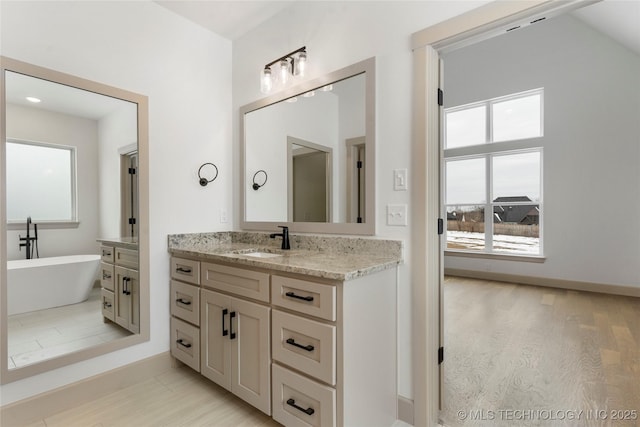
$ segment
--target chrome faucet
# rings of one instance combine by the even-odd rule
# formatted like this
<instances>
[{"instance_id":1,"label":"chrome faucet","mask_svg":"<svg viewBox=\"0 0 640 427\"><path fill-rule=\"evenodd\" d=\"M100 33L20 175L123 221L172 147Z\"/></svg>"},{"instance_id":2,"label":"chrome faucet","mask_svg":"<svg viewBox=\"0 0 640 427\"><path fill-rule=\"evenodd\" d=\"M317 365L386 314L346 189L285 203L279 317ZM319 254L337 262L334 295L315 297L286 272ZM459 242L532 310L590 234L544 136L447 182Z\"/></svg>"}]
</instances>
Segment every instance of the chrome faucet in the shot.
<instances>
[{"instance_id":1,"label":"chrome faucet","mask_svg":"<svg viewBox=\"0 0 640 427\"><path fill-rule=\"evenodd\" d=\"M270 238L282 237L282 242L281 249L285 250L289 250L290 248L289 234L289 230L287 226L278 226L278 227L283 229L282 233L274 233L270 234Z\"/></svg>"}]
</instances>

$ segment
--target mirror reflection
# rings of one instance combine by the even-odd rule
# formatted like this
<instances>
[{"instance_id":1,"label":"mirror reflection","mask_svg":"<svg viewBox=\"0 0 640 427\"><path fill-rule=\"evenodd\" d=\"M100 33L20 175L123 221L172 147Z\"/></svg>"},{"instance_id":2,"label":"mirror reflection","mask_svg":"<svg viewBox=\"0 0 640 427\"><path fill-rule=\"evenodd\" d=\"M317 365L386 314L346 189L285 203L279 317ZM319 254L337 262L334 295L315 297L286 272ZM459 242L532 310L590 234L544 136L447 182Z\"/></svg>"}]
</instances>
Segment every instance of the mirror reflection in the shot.
<instances>
[{"instance_id":1,"label":"mirror reflection","mask_svg":"<svg viewBox=\"0 0 640 427\"><path fill-rule=\"evenodd\" d=\"M361 73L308 91L297 96L250 111L244 115L245 173L245 222L350 223L365 222L366 184L365 174L366 98L366 73ZM255 192L251 187L252 177L259 169L268 173L268 182Z\"/></svg>"},{"instance_id":2,"label":"mirror reflection","mask_svg":"<svg viewBox=\"0 0 640 427\"><path fill-rule=\"evenodd\" d=\"M15 369L94 346L139 332L139 308L137 226L137 104L10 71L5 71L6 136L7 290L7 332L8 369Z\"/></svg>"}]
</instances>

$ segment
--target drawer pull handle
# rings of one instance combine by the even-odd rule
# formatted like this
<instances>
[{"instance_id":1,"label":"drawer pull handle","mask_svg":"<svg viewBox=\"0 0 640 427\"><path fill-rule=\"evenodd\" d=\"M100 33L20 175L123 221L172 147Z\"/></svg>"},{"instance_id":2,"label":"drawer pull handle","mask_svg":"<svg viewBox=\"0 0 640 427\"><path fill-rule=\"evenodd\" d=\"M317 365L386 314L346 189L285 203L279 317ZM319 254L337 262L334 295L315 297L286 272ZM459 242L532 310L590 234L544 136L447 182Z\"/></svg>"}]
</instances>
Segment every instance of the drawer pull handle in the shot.
<instances>
[{"instance_id":1,"label":"drawer pull handle","mask_svg":"<svg viewBox=\"0 0 640 427\"><path fill-rule=\"evenodd\" d=\"M131 278L127 277L123 277L122 282L123 282L122 293L125 295L131 295L131 292L129 288L129 283L131 280Z\"/></svg>"},{"instance_id":2,"label":"drawer pull handle","mask_svg":"<svg viewBox=\"0 0 640 427\"><path fill-rule=\"evenodd\" d=\"M184 339L178 339L176 342L180 345L186 348L191 348L192 345L190 343L186 343L182 340Z\"/></svg>"},{"instance_id":3,"label":"drawer pull handle","mask_svg":"<svg viewBox=\"0 0 640 427\"><path fill-rule=\"evenodd\" d=\"M236 312L234 311L230 313L230 339L232 340L236 338L236 333L233 332L233 320L236 316Z\"/></svg>"},{"instance_id":4,"label":"drawer pull handle","mask_svg":"<svg viewBox=\"0 0 640 427\"><path fill-rule=\"evenodd\" d=\"M192 270L191 268L178 267L177 269L176 267L176 272L180 273L189 274L193 271Z\"/></svg>"},{"instance_id":5,"label":"drawer pull handle","mask_svg":"<svg viewBox=\"0 0 640 427\"><path fill-rule=\"evenodd\" d=\"M222 312L222 336L227 336L229 332L225 327L225 317L228 313L228 309L223 309Z\"/></svg>"},{"instance_id":6,"label":"drawer pull handle","mask_svg":"<svg viewBox=\"0 0 640 427\"><path fill-rule=\"evenodd\" d=\"M288 399L286 403L291 406L297 409L302 412L307 413L305 414L310 415L314 414L315 410L314 409L309 407L310 408L305 409L297 405L296 404L294 399Z\"/></svg>"},{"instance_id":7,"label":"drawer pull handle","mask_svg":"<svg viewBox=\"0 0 640 427\"><path fill-rule=\"evenodd\" d=\"M291 345L305 350L310 352L314 350L314 346L312 345L303 345L296 343L294 339L292 338L290 338L286 340L286 343Z\"/></svg>"},{"instance_id":8,"label":"drawer pull handle","mask_svg":"<svg viewBox=\"0 0 640 427\"><path fill-rule=\"evenodd\" d=\"M111 308L112 306L112 304L106 301L103 304L103 308Z\"/></svg>"},{"instance_id":9,"label":"drawer pull handle","mask_svg":"<svg viewBox=\"0 0 640 427\"><path fill-rule=\"evenodd\" d=\"M112 275L105 272L103 272L102 279L105 280L111 279Z\"/></svg>"},{"instance_id":10,"label":"drawer pull handle","mask_svg":"<svg viewBox=\"0 0 640 427\"><path fill-rule=\"evenodd\" d=\"M297 295L293 292L287 292L286 291L285 296L292 298L300 299L306 301L310 302L314 300L314 297L312 296L301 296Z\"/></svg>"},{"instance_id":11,"label":"drawer pull handle","mask_svg":"<svg viewBox=\"0 0 640 427\"><path fill-rule=\"evenodd\" d=\"M102 252L102 256L110 256L112 255L111 251L109 251L103 250Z\"/></svg>"},{"instance_id":12,"label":"drawer pull handle","mask_svg":"<svg viewBox=\"0 0 640 427\"><path fill-rule=\"evenodd\" d=\"M185 300L181 298L177 299L176 298L176 303L177 302L184 305L191 305L191 301Z\"/></svg>"}]
</instances>

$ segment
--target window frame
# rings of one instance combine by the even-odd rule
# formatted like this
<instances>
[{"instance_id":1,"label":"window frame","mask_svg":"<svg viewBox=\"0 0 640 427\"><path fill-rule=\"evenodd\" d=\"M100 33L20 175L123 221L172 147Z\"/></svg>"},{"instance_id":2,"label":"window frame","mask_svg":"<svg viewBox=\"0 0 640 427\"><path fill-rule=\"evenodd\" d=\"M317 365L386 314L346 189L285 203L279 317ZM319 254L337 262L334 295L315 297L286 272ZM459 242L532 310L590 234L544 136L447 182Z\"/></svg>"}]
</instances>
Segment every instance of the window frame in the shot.
<instances>
[{"instance_id":1,"label":"window frame","mask_svg":"<svg viewBox=\"0 0 640 427\"><path fill-rule=\"evenodd\" d=\"M442 164L444 182L442 188L443 193L442 204L446 223L448 208L454 206L481 206L481 203L467 203L447 204L447 163L451 161L481 158L485 159L485 195L486 201L484 205L484 246L483 250L471 249L449 249L446 226L443 245L446 254L463 256L521 260L540 262L544 260L544 238L543 234L544 210L543 206L544 154L541 140L544 136L544 88L537 88L512 94L444 109L443 113ZM494 224L494 207L506 204L502 202L494 203L493 190L493 158L499 156L521 154L538 152L540 157L539 168L539 200L513 202L507 203L512 206L519 205L538 205L539 219L538 223L539 231L539 250L537 254L532 254L524 252L509 252L497 251L493 250ZM521 138L509 140L493 141L493 104L526 97L533 95L540 95L540 132L538 136ZM486 113L485 122L485 139L483 143L446 148L447 140L447 113L457 112L478 107L484 105Z\"/></svg>"},{"instance_id":2,"label":"window frame","mask_svg":"<svg viewBox=\"0 0 640 427\"><path fill-rule=\"evenodd\" d=\"M71 204L70 208L71 218L67 219L57 219L45 220L34 217L34 222L38 223L38 228L45 229L77 228L79 226L78 211L77 155L77 147L73 146L48 142L36 141L14 138L7 138L6 143L43 147L68 151L70 158L70 184ZM24 228L25 219L16 220L12 220L7 217L7 230L18 230Z\"/></svg>"},{"instance_id":3,"label":"window frame","mask_svg":"<svg viewBox=\"0 0 640 427\"><path fill-rule=\"evenodd\" d=\"M443 142L443 151L456 150L492 144L498 144L507 142L520 141L544 137L544 88L542 87L507 95L474 102L444 109ZM538 136L529 137L525 137L507 140L494 141L494 127L493 106L500 103L528 97L534 95L540 95L540 132ZM448 114L476 108L481 106L485 106L485 141L480 143L447 148L447 128L446 123Z\"/></svg>"}]
</instances>

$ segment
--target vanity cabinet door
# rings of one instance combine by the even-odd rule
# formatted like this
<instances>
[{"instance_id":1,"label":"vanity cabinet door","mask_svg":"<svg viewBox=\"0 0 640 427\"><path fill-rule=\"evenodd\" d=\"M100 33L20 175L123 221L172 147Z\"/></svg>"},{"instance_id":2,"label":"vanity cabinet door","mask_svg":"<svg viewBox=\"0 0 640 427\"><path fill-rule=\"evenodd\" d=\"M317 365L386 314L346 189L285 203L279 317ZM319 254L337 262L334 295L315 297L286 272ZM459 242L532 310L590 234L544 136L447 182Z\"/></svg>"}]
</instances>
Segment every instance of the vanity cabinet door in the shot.
<instances>
[{"instance_id":1,"label":"vanity cabinet door","mask_svg":"<svg viewBox=\"0 0 640 427\"><path fill-rule=\"evenodd\" d=\"M140 329L139 294L139 278L138 271L122 267L115 266L115 289L115 320L117 324L129 330L134 333L139 333Z\"/></svg>"},{"instance_id":2,"label":"vanity cabinet door","mask_svg":"<svg viewBox=\"0 0 640 427\"><path fill-rule=\"evenodd\" d=\"M271 382L270 325L270 308L259 304L239 299L232 298L232 307L237 316L231 320L231 326L236 338L231 340L232 361L232 389L233 393L268 415L271 415Z\"/></svg>"},{"instance_id":3,"label":"vanity cabinet door","mask_svg":"<svg viewBox=\"0 0 640 427\"><path fill-rule=\"evenodd\" d=\"M270 369L271 365L270 348L270 307L232 297L208 290L202 289L200 301L201 305L201 374L218 384L267 414L271 415L271 396Z\"/></svg>"},{"instance_id":4,"label":"vanity cabinet door","mask_svg":"<svg viewBox=\"0 0 640 427\"><path fill-rule=\"evenodd\" d=\"M200 311L201 357L201 374L231 392L231 342L229 338L229 324L231 308L231 298L222 294L202 289L200 300Z\"/></svg>"}]
</instances>

